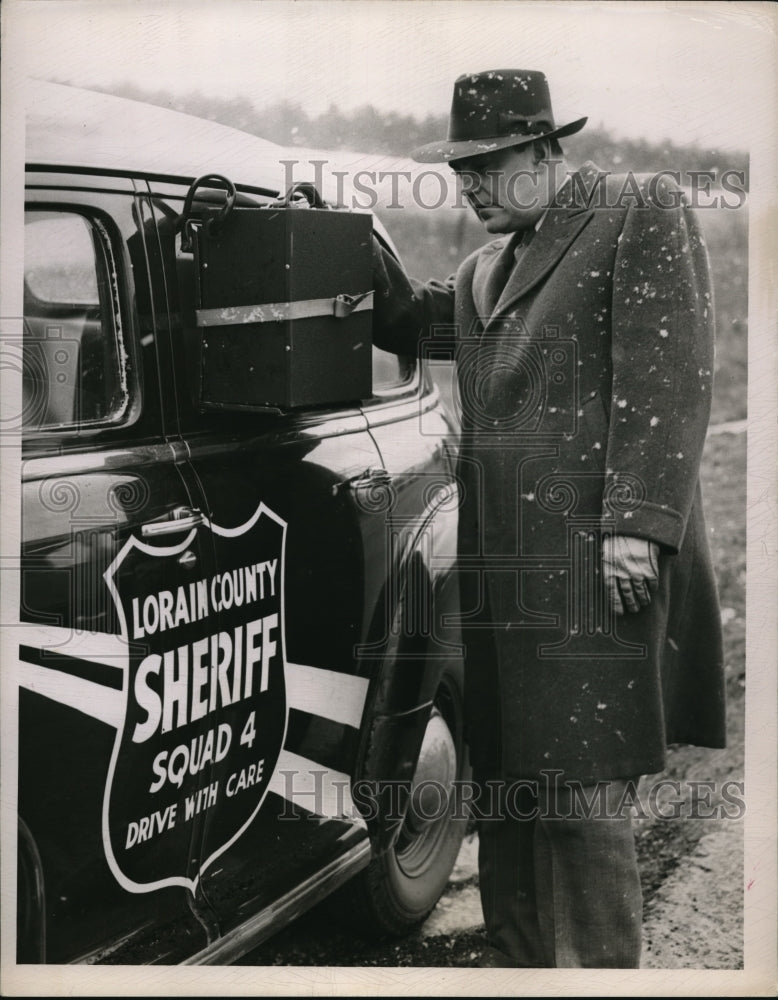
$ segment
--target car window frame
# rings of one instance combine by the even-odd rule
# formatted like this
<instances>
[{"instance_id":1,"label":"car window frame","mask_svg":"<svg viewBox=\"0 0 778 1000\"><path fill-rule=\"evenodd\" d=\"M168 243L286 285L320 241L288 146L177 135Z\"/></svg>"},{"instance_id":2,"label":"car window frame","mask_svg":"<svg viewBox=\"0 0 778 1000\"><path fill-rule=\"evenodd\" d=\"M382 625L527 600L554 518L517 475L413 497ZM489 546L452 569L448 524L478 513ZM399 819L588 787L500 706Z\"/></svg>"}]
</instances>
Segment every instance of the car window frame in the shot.
<instances>
[{"instance_id":1,"label":"car window frame","mask_svg":"<svg viewBox=\"0 0 778 1000\"><path fill-rule=\"evenodd\" d=\"M136 305L136 285L127 245L128 233L112 203L112 198L127 199L127 212L131 213L130 202L138 197L129 178L114 178L98 174L79 177L54 169L43 171L36 167L26 178L24 212L45 212L68 213L82 217L96 237L103 259L114 315L111 322L116 340L121 379L126 383L125 401L120 413L109 418L86 422L64 423L37 428L20 426L22 452L25 457L57 451L78 451L101 444L107 446L119 445L138 435L163 439L163 419L148 418L146 401L152 388L145 381L140 345L140 328Z\"/></svg>"}]
</instances>

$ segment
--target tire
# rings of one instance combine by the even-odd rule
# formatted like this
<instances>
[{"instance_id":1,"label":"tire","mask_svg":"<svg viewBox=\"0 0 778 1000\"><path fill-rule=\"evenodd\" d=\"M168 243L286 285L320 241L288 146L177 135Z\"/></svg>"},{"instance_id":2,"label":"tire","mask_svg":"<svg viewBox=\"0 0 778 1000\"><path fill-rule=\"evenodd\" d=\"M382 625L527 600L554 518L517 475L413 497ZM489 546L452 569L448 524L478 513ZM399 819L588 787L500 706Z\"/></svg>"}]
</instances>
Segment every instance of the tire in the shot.
<instances>
[{"instance_id":1,"label":"tire","mask_svg":"<svg viewBox=\"0 0 778 1000\"><path fill-rule=\"evenodd\" d=\"M463 732L463 682L461 670L446 668L438 686L412 786L411 806L395 845L371 861L370 865L345 887L353 908L352 915L361 934L372 939L406 934L423 923L437 903L447 883L458 854L467 823L457 795L448 796L448 808L442 809L443 799L430 782L450 787L454 779L461 780L469 774Z\"/></svg>"}]
</instances>

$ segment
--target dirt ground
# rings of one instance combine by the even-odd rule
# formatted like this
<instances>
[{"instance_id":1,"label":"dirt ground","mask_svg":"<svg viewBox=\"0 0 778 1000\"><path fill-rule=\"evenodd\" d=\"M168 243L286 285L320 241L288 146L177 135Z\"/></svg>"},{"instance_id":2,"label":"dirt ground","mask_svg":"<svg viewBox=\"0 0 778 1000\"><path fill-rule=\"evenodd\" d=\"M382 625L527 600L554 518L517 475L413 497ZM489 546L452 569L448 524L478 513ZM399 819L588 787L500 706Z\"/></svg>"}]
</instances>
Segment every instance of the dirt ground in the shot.
<instances>
[{"instance_id":1,"label":"dirt ground","mask_svg":"<svg viewBox=\"0 0 778 1000\"><path fill-rule=\"evenodd\" d=\"M697 817L661 819L652 814L635 822L644 900L644 939L641 969L739 969L743 967L743 822L736 805L740 784L729 787L730 801L722 801L721 790L729 782L743 782L742 725L737 744L721 752L682 747L672 754L670 765L661 778L680 781L687 811L699 813ZM314 910L242 960L241 965L281 965L474 967L485 942L477 880L477 835L471 832L465 839L448 888L421 930L400 940L373 944L357 939L352 931L334 921L326 905ZM677 795L675 786L668 786L655 811L669 815ZM691 806L688 783L697 781L698 797L696 809ZM650 788L639 796L646 803ZM709 782L714 786L709 797L706 791ZM711 818L713 812L726 814Z\"/></svg>"}]
</instances>

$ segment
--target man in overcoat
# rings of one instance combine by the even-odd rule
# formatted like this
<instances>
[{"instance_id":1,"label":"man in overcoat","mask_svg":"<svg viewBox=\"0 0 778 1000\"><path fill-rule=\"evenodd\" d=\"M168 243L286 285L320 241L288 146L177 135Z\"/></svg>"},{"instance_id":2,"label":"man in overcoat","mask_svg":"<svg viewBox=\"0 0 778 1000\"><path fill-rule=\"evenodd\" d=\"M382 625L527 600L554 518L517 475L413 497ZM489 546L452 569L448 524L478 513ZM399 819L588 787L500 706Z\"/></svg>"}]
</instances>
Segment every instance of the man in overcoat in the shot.
<instances>
[{"instance_id":1,"label":"man in overcoat","mask_svg":"<svg viewBox=\"0 0 778 1000\"><path fill-rule=\"evenodd\" d=\"M667 176L609 176L592 164L569 174L558 140L582 128L586 118L556 127L545 76L535 71L498 70L459 77L455 84L448 138L413 153L420 162L449 162L461 178L471 204L494 239L467 258L447 283L416 281L384 250L375 244L375 342L397 353L449 354L456 362L461 431L457 477L462 498L458 557L462 592L468 739L475 774L491 804L478 804L480 889L489 944L482 964L517 966L638 967L643 906L628 804L638 777L663 770L668 743L724 746L724 685L719 611L700 493L699 469L711 404L714 318L707 255L700 231L678 185Z\"/></svg>"}]
</instances>

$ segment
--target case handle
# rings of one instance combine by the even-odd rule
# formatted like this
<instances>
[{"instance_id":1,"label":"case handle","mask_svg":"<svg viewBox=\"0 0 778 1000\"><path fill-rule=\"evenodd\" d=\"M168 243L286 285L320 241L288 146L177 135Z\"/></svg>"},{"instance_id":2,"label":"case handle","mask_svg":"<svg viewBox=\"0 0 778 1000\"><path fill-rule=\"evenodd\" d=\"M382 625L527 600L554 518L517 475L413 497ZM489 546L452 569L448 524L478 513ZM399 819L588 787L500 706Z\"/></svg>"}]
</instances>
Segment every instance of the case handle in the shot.
<instances>
[{"instance_id":1,"label":"case handle","mask_svg":"<svg viewBox=\"0 0 778 1000\"><path fill-rule=\"evenodd\" d=\"M194 224L198 221L192 214L192 207L195 194L198 188L207 184L212 187L214 182L218 182L224 185L227 191L226 203L217 211L212 212L203 223L208 234L212 236L217 234L234 208L237 196L235 185L225 176L216 173L199 176L190 186L186 196L182 213L177 223L182 227L182 252L192 253L193 249Z\"/></svg>"},{"instance_id":2,"label":"case handle","mask_svg":"<svg viewBox=\"0 0 778 1000\"><path fill-rule=\"evenodd\" d=\"M272 204L272 208L292 206L293 201L301 195L307 200L310 207L322 209L326 209L329 207L324 201L319 191L313 182L305 181L299 181L292 184L284 195L275 200Z\"/></svg>"}]
</instances>

